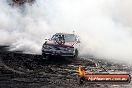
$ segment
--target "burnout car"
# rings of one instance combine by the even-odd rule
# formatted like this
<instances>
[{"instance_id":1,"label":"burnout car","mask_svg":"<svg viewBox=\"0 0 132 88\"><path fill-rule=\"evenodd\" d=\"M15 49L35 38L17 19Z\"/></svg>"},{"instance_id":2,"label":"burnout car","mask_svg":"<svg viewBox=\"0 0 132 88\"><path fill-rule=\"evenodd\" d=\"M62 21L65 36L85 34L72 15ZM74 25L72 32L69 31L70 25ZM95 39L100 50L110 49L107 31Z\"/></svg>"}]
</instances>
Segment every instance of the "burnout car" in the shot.
<instances>
[{"instance_id":1,"label":"burnout car","mask_svg":"<svg viewBox=\"0 0 132 88\"><path fill-rule=\"evenodd\" d=\"M46 40L42 47L42 56L48 59L50 55L51 56L59 56L68 57L77 58L78 56L78 49L80 41L79 40L78 36L74 34L59 33L57 33L53 35L52 38Z\"/></svg>"}]
</instances>

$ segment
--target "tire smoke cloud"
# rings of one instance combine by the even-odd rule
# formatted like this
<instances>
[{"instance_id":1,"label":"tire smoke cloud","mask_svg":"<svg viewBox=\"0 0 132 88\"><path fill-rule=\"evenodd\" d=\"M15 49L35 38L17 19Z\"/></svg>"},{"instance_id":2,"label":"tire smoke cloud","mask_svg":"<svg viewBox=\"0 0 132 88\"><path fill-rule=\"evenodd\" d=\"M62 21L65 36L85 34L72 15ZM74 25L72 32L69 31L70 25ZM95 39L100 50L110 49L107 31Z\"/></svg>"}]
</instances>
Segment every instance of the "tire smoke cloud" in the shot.
<instances>
[{"instance_id":1,"label":"tire smoke cloud","mask_svg":"<svg viewBox=\"0 0 132 88\"><path fill-rule=\"evenodd\" d=\"M131 14L132 7L131 5L132 1L130 0L36 0L34 4L32 5L26 4L22 6L19 7L15 6L10 6L6 0L1 0L0 3L0 12L1 10L0 17L0 45L8 45L10 46L10 50L18 51L22 51L26 53L30 53L41 54L41 47L43 43L45 38L49 37L53 34L57 32L63 32L72 33L73 29L80 37L81 41L81 47L80 54L83 55L87 55L89 54L99 58L106 58L115 60L123 62L123 61L131 63L132 61L132 45L132 12Z\"/></svg>"}]
</instances>

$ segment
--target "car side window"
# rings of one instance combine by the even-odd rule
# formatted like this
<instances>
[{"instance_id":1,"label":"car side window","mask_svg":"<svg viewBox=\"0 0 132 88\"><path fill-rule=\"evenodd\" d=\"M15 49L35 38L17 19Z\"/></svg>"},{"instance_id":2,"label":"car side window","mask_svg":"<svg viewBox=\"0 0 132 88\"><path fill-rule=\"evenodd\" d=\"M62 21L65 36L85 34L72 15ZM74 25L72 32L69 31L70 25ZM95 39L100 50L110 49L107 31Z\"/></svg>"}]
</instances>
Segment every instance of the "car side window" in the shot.
<instances>
[{"instance_id":1,"label":"car side window","mask_svg":"<svg viewBox=\"0 0 132 88\"><path fill-rule=\"evenodd\" d=\"M56 39L56 35L53 35L51 39L51 40L55 40Z\"/></svg>"}]
</instances>

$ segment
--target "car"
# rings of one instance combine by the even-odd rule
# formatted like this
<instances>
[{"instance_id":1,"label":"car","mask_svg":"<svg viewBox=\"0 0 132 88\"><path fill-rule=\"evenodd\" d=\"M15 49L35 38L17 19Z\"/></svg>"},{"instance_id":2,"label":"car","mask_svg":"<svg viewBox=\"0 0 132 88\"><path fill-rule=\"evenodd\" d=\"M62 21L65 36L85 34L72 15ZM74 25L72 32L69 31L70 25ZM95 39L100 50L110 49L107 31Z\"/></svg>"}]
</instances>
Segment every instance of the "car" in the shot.
<instances>
[{"instance_id":1,"label":"car","mask_svg":"<svg viewBox=\"0 0 132 88\"><path fill-rule=\"evenodd\" d=\"M42 56L48 59L50 56L57 56L68 57L77 58L79 53L78 50L79 45L80 47L79 43L80 45L80 41L78 36L74 34L61 33L57 33L53 35L50 39L46 39L46 40L42 47Z\"/></svg>"}]
</instances>

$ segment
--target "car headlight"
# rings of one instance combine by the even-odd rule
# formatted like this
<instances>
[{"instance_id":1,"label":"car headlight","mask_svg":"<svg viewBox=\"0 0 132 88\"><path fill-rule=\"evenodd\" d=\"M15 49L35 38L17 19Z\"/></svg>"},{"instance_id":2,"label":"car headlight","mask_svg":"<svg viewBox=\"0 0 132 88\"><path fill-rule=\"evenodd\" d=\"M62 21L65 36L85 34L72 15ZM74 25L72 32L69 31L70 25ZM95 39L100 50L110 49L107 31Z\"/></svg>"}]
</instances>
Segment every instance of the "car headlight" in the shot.
<instances>
[{"instance_id":1,"label":"car headlight","mask_svg":"<svg viewBox=\"0 0 132 88\"><path fill-rule=\"evenodd\" d=\"M67 51L72 52L74 51L74 48L66 48Z\"/></svg>"},{"instance_id":2,"label":"car headlight","mask_svg":"<svg viewBox=\"0 0 132 88\"><path fill-rule=\"evenodd\" d=\"M43 45L43 49L52 49L54 47L47 45Z\"/></svg>"}]
</instances>

